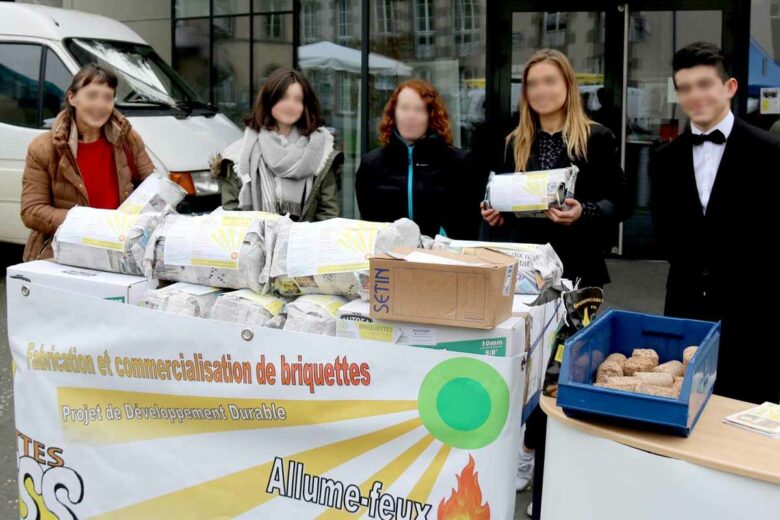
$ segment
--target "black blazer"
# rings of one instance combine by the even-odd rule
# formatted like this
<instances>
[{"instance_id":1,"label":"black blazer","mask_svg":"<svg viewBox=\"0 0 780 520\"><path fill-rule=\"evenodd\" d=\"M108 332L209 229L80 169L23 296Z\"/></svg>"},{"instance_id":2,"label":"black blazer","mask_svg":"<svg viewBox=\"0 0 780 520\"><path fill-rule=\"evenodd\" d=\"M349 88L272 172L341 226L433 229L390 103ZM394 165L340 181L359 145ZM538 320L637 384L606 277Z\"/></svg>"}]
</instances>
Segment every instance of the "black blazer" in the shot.
<instances>
[{"instance_id":1,"label":"black blazer","mask_svg":"<svg viewBox=\"0 0 780 520\"><path fill-rule=\"evenodd\" d=\"M361 217L365 220L381 222L391 222L397 219L409 217L408 205L409 165L411 159L413 172L412 179L413 220L419 225L422 234L433 237L443 228L449 237L460 239L477 239L481 220L479 205L485 190L470 164L469 155L464 151L449 145L436 134L430 134L414 143L411 156L407 145L394 133L387 144L364 155L356 175L356 195Z\"/></svg>"},{"instance_id":2,"label":"black blazer","mask_svg":"<svg viewBox=\"0 0 780 520\"><path fill-rule=\"evenodd\" d=\"M722 334L716 390L720 394L747 400L771 399L776 402L780 394L779 347L770 340L766 351L760 353L747 341L753 331L764 330L761 321L770 307L769 296L777 270L769 266L771 236L777 236L774 219L770 216L770 208L775 207L774 186L780 166L780 138L735 118L734 125L727 140L705 214L701 207L693 165L693 148L690 129L657 150L651 161L652 214L657 241L670 263L665 308L666 315L714 321L722 320ZM773 368L760 376L756 370L769 366Z\"/></svg>"},{"instance_id":3,"label":"black blazer","mask_svg":"<svg viewBox=\"0 0 780 520\"><path fill-rule=\"evenodd\" d=\"M505 225L498 227L483 226L485 236L488 240L533 243L550 243L561 258L564 266L564 276L573 280L581 277L583 286L602 286L610 281L603 251L608 244L617 224L631 216L634 208L634 195L619 162L617 141L609 129L597 123L592 123L590 136L587 145L587 158L571 160L564 148L553 168L567 167L574 163L579 169L574 198L581 202L595 203L601 209L601 217L590 217L586 215L570 226L559 225L546 218L519 218L511 213L504 213ZM511 143L506 146L504 161L498 173L516 172ZM537 159L532 152L525 171L533 171L542 169Z\"/></svg>"}]
</instances>

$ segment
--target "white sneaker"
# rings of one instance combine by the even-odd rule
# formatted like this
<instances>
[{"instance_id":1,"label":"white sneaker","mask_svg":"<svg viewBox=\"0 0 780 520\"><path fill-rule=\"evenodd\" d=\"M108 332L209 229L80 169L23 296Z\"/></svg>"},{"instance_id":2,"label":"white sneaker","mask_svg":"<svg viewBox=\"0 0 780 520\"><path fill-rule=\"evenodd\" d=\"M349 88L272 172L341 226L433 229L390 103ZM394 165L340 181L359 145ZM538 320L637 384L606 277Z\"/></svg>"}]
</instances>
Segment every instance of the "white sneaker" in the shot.
<instances>
[{"instance_id":1,"label":"white sneaker","mask_svg":"<svg viewBox=\"0 0 780 520\"><path fill-rule=\"evenodd\" d=\"M528 517L532 517L533 511L533 502L529 503L529 504L526 512Z\"/></svg>"},{"instance_id":2,"label":"white sneaker","mask_svg":"<svg viewBox=\"0 0 780 520\"><path fill-rule=\"evenodd\" d=\"M518 455L518 463L516 475L516 491L520 492L528 488L532 481L534 469L534 451L528 452L521 448Z\"/></svg>"}]
</instances>

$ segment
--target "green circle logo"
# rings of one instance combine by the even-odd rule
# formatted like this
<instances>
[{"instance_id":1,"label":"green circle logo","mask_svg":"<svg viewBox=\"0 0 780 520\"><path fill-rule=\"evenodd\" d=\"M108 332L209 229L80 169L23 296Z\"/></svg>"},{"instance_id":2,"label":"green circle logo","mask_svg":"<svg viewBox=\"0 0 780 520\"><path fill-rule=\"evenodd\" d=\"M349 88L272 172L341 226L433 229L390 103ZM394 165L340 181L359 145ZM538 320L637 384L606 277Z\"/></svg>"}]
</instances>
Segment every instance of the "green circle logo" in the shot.
<instances>
[{"instance_id":1,"label":"green circle logo","mask_svg":"<svg viewBox=\"0 0 780 520\"><path fill-rule=\"evenodd\" d=\"M508 415L509 403L509 390L503 378L495 369L485 362L471 358L455 358L441 363L432 369L423 380L418 397L418 406L422 422L432 435L446 444L461 449L476 449L486 446L495 440L503 429Z\"/></svg>"}]
</instances>

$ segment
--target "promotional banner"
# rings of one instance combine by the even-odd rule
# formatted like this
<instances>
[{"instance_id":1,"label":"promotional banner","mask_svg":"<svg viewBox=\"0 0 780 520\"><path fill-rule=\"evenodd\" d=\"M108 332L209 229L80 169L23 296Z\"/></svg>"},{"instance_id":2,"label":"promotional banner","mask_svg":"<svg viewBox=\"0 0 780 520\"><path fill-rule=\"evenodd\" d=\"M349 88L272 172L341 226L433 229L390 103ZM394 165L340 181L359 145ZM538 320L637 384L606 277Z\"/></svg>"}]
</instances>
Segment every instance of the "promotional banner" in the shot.
<instances>
[{"instance_id":1,"label":"promotional banner","mask_svg":"<svg viewBox=\"0 0 780 520\"><path fill-rule=\"evenodd\" d=\"M225 519L229 518L288 519L368 518L373 519L508 519L513 517L517 455L520 444L523 368L520 358L495 358L358 340L301 334L180 316L57 290L10 277L8 281L9 336L13 359L21 519Z\"/></svg>"}]
</instances>

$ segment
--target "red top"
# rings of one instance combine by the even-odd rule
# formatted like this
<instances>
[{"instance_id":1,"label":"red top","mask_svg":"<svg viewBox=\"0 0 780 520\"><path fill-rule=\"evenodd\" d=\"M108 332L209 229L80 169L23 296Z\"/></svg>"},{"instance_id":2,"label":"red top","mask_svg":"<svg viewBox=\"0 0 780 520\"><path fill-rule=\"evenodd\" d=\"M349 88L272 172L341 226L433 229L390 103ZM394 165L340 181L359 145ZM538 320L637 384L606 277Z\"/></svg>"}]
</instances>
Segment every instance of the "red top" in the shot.
<instances>
[{"instance_id":1,"label":"red top","mask_svg":"<svg viewBox=\"0 0 780 520\"><path fill-rule=\"evenodd\" d=\"M78 142L77 163L88 194L90 207L105 209L116 209L119 205L119 186L113 152L113 145L102 136L97 140L90 143Z\"/></svg>"}]
</instances>

